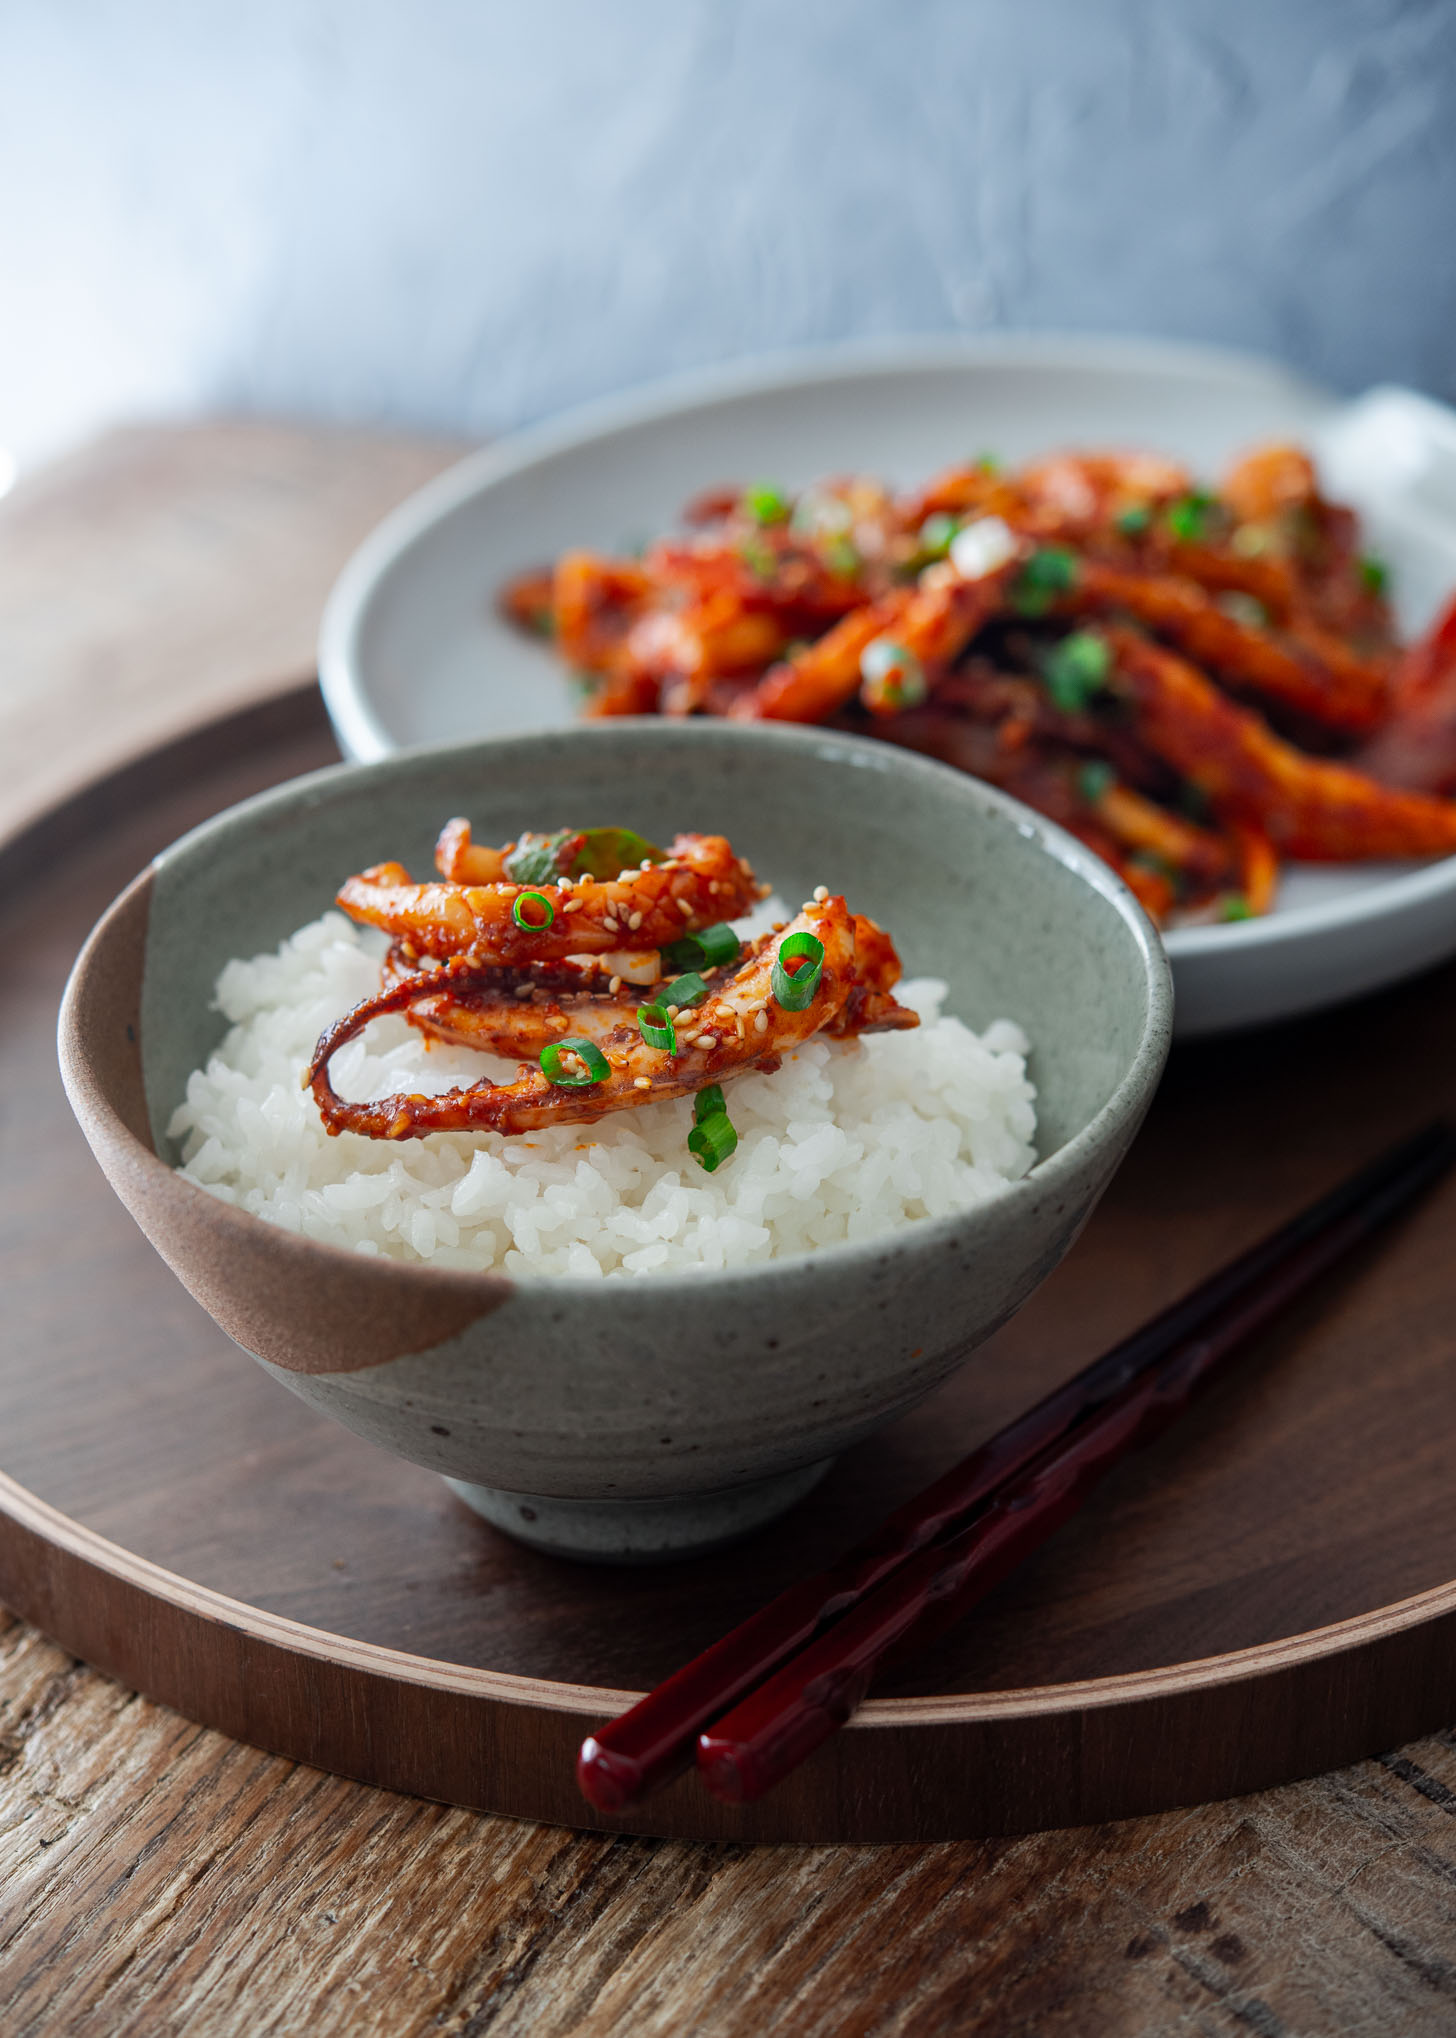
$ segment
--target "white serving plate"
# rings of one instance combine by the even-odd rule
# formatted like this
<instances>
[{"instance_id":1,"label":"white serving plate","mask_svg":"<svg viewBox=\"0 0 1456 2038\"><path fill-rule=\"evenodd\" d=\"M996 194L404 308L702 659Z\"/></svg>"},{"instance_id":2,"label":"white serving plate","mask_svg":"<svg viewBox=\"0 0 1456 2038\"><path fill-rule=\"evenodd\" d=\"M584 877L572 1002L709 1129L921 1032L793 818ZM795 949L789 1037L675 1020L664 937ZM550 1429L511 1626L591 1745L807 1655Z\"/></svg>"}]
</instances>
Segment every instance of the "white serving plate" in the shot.
<instances>
[{"instance_id":1,"label":"white serving plate","mask_svg":"<svg viewBox=\"0 0 1456 2038\"><path fill-rule=\"evenodd\" d=\"M387 518L349 562L325 609L319 650L322 691L344 752L367 761L413 745L569 724L576 714L573 688L549 649L521 636L495 615L494 595L507 578L576 544L618 548L673 524L684 500L712 482L769 478L793 488L825 473L858 469L907 483L963 455L987 449L1013 462L1062 446L1134 445L1167 452L1215 474L1235 451L1273 435L1296 437L1316 450L1333 493L1362 510L1374 549L1391 561L1399 622L1407 633L1422 629L1456 581L1456 413L1410 392L1382 388L1350 404L1262 359L1162 343L1014 335L993 340L905 340L753 362L706 372L578 411L490 446L428 485ZM1188 1037L1283 1018L1370 990L1456 953L1456 857L1427 865L1292 866L1267 920L1172 931L1166 943L1175 972L1178 1033Z\"/></svg>"}]
</instances>

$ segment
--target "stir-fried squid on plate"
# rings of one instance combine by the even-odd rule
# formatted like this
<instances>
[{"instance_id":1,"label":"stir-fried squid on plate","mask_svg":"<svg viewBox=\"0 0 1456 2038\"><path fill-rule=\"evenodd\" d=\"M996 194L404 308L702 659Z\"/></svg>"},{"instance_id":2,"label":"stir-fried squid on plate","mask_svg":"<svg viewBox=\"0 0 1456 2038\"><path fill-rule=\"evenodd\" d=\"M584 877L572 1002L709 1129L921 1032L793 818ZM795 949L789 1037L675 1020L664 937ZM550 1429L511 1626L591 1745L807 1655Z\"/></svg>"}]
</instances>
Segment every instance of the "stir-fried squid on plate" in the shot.
<instances>
[{"instance_id":1,"label":"stir-fried squid on plate","mask_svg":"<svg viewBox=\"0 0 1456 2038\"><path fill-rule=\"evenodd\" d=\"M503 590L502 608L519 625L545 632L590 688L590 714L692 714L833 723L921 750L999 785L1064 825L1115 867L1161 925L1241 919L1270 910L1282 860L1428 857L1456 850L1456 600L1421 643L1404 649L1394 637L1381 565L1362 551L1356 516L1323 496L1311 460L1298 448L1274 444L1244 456L1209 494L1176 462L1142 453L1060 455L1007 474L989 458L954 466L908 494L861 477L831 478L792 496L774 486L714 489L686 507L684 533L662 538L634 560L575 550Z\"/></svg>"},{"instance_id":2,"label":"stir-fried squid on plate","mask_svg":"<svg viewBox=\"0 0 1456 2038\"><path fill-rule=\"evenodd\" d=\"M901 963L887 934L821 885L796 917L745 943L728 923L747 914L767 891L722 836L680 835L665 851L624 829L564 830L495 848L475 844L466 820L449 821L436 847L439 879L419 884L396 862L377 865L343 883L337 902L355 918L391 935L380 992L356 1006L322 1036L305 1076L328 1130L396 1140L461 1129L517 1134L692 1094L697 1098L690 1148L705 1168L715 1169L736 1144L721 1084L746 1071L772 1072L788 1052L819 1032L838 1038L916 1026L918 1016L893 998ZM397 1094L365 1103L338 1096L328 1073L333 1057L374 1018L400 1013L428 1036L523 1061L514 1082L483 1081L437 1095Z\"/></svg>"}]
</instances>

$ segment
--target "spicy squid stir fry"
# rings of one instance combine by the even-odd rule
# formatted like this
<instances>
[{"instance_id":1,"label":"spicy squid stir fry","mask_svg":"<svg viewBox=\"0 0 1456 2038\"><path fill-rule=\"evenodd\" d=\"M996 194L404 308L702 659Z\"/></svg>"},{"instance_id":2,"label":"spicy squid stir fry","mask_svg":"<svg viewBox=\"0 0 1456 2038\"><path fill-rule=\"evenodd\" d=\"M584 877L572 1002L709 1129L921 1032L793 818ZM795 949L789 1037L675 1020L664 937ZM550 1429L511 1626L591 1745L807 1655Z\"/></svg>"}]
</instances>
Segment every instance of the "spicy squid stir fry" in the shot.
<instances>
[{"instance_id":1,"label":"spicy squid stir fry","mask_svg":"<svg viewBox=\"0 0 1456 2038\"><path fill-rule=\"evenodd\" d=\"M1240 919L1270 910L1282 860L1420 857L1456 852L1456 716L1456 600L1424 641L1404 650L1394 636L1381 565L1363 553L1354 513L1323 498L1311 461L1295 446L1269 445L1238 461L1213 495L1174 462L1146 454L1063 455L1006 474L989 458L950 468L908 495L860 477L826 480L794 496L769 486L713 491L687 506L684 533L658 539L637 559L574 551L505 588L501 605L517 624L546 633L589 688L589 714L693 714L834 723L929 753L1006 789L1067 827L1115 867L1161 924Z\"/></svg>"},{"instance_id":2,"label":"spicy squid stir fry","mask_svg":"<svg viewBox=\"0 0 1456 2038\"><path fill-rule=\"evenodd\" d=\"M730 926L769 893L723 837L681 834L665 851L625 829L564 830L495 848L475 844L467 820L449 821L436 846L439 880L417 884L399 863L382 863L346 880L336 900L354 918L390 933L381 989L326 1031L304 1076L328 1130L399 1140L459 1129L515 1134L693 1094L696 1102L688 1149L711 1173L737 1146L721 1083L748 1070L771 1073L789 1051L818 1032L837 1038L917 1026L919 1017L892 996L902 970L890 937L821 885L796 917L747 942ZM514 1082L485 1080L436 1095L398 1094L364 1104L339 1098L328 1073L334 1055L373 1019L399 1013L428 1036L522 1061Z\"/></svg>"}]
</instances>

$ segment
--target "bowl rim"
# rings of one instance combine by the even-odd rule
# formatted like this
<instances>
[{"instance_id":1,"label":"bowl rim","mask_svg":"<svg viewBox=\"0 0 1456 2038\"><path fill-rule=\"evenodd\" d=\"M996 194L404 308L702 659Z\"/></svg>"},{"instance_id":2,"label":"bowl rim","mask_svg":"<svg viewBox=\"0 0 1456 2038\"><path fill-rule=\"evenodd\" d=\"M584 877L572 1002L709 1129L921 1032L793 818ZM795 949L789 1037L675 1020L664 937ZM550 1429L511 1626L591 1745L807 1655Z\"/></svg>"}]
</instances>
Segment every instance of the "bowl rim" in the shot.
<instances>
[{"instance_id":1,"label":"bowl rim","mask_svg":"<svg viewBox=\"0 0 1456 2038\"><path fill-rule=\"evenodd\" d=\"M1015 1205L1056 1191L1126 1126L1135 1131L1160 1078L1171 1036L1173 995L1171 970L1160 937L1135 897L1112 870L1068 832L1005 793L946 765L868 738L810 727L625 717L577 727L416 746L375 761L329 765L251 796L194 827L161 850L101 914L73 965L60 1008L58 1046L68 1096L89 1140L94 1120L109 1151L120 1145L158 1188L203 1199L221 1223L240 1222L256 1240L259 1228L293 1250L322 1255L337 1270L340 1262L447 1286L460 1294L464 1283L498 1301L504 1288L523 1296L601 1297L611 1293L673 1297L731 1290L744 1280L790 1283L815 1267L835 1278L856 1264L934 1252L955 1234ZM1141 963L1145 1003L1139 1036L1120 1079L1095 1115L1052 1154L983 1203L858 1241L846 1240L745 1265L657 1272L641 1279L446 1267L357 1251L292 1230L209 1195L131 1129L97 1070L87 1046L82 992L92 966L126 922L122 909L154 874L234 829L253 826L277 810L316 805L334 789L472 754L589 743L628 733L652 746L776 747L831 763L903 775L997 816L1107 900L1128 928Z\"/></svg>"}]
</instances>

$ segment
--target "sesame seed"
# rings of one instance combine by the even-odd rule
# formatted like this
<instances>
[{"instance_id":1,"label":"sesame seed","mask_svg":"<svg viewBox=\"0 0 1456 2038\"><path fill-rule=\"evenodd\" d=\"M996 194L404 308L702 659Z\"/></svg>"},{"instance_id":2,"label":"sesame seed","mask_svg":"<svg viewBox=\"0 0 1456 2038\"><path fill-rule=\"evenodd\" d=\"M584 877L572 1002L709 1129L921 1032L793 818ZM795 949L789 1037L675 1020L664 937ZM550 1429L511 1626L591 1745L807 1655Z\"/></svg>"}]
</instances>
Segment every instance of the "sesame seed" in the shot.
<instances>
[{"instance_id":1,"label":"sesame seed","mask_svg":"<svg viewBox=\"0 0 1456 2038\"><path fill-rule=\"evenodd\" d=\"M735 1015L736 1030L740 1039L746 1038L746 1023L745 1016L740 1012Z\"/></svg>"},{"instance_id":2,"label":"sesame seed","mask_svg":"<svg viewBox=\"0 0 1456 2038\"><path fill-rule=\"evenodd\" d=\"M766 1012L760 1009L755 1016L754 1022L755 1030L760 1036L768 1031L768 1018Z\"/></svg>"},{"instance_id":3,"label":"sesame seed","mask_svg":"<svg viewBox=\"0 0 1456 2038\"><path fill-rule=\"evenodd\" d=\"M562 875L557 882L557 889L564 893L568 893L572 889L573 881L569 875Z\"/></svg>"},{"instance_id":4,"label":"sesame seed","mask_svg":"<svg viewBox=\"0 0 1456 2038\"><path fill-rule=\"evenodd\" d=\"M572 898L563 903L563 913L568 914L580 910L581 903L580 899Z\"/></svg>"},{"instance_id":5,"label":"sesame seed","mask_svg":"<svg viewBox=\"0 0 1456 2038\"><path fill-rule=\"evenodd\" d=\"M554 1028L564 1030L569 1022L565 1014L560 1012L549 1015L548 1023Z\"/></svg>"},{"instance_id":6,"label":"sesame seed","mask_svg":"<svg viewBox=\"0 0 1456 2038\"><path fill-rule=\"evenodd\" d=\"M638 867L640 871L647 871L653 868L652 860L649 858L643 858Z\"/></svg>"},{"instance_id":7,"label":"sesame seed","mask_svg":"<svg viewBox=\"0 0 1456 2038\"><path fill-rule=\"evenodd\" d=\"M820 903L826 902L829 897L829 893L827 887L821 884L814 889L813 896L814 901Z\"/></svg>"},{"instance_id":8,"label":"sesame seed","mask_svg":"<svg viewBox=\"0 0 1456 2038\"><path fill-rule=\"evenodd\" d=\"M693 918L693 907L689 902L683 899L678 899L676 903L679 911L685 919Z\"/></svg>"},{"instance_id":9,"label":"sesame seed","mask_svg":"<svg viewBox=\"0 0 1456 2038\"><path fill-rule=\"evenodd\" d=\"M722 888L719 880L710 880L708 888L711 895L718 895Z\"/></svg>"},{"instance_id":10,"label":"sesame seed","mask_svg":"<svg viewBox=\"0 0 1456 2038\"><path fill-rule=\"evenodd\" d=\"M669 1017L675 1020L679 1015L681 1009L676 1003L667 1005L666 1010Z\"/></svg>"},{"instance_id":11,"label":"sesame seed","mask_svg":"<svg viewBox=\"0 0 1456 2038\"><path fill-rule=\"evenodd\" d=\"M638 1089L646 1090L651 1088L651 1080L645 1077L638 1077L633 1080L633 1086Z\"/></svg>"},{"instance_id":12,"label":"sesame seed","mask_svg":"<svg viewBox=\"0 0 1456 2038\"><path fill-rule=\"evenodd\" d=\"M615 917L605 916L602 922L603 930L615 935L620 931L618 922Z\"/></svg>"},{"instance_id":13,"label":"sesame seed","mask_svg":"<svg viewBox=\"0 0 1456 2038\"><path fill-rule=\"evenodd\" d=\"M705 1033L698 1036L696 1045L699 1050L707 1050L716 1047L718 1043L716 1035L709 1033Z\"/></svg>"},{"instance_id":14,"label":"sesame seed","mask_svg":"<svg viewBox=\"0 0 1456 2038\"><path fill-rule=\"evenodd\" d=\"M634 931L641 926L643 919L643 914L640 910L634 912L629 916L627 924L629 929Z\"/></svg>"},{"instance_id":15,"label":"sesame seed","mask_svg":"<svg viewBox=\"0 0 1456 2038\"><path fill-rule=\"evenodd\" d=\"M533 987L527 983L515 986L514 995L517 999L527 999L531 997Z\"/></svg>"},{"instance_id":16,"label":"sesame seed","mask_svg":"<svg viewBox=\"0 0 1456 2038\"><path fill-rule=\"evenodd\" d=\"M623 981L621 975L614 975L611 979L608 988L610 994L615 995L621 990Z\"/></svg>"}]
</instances>

